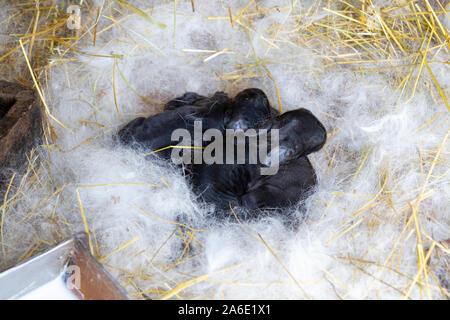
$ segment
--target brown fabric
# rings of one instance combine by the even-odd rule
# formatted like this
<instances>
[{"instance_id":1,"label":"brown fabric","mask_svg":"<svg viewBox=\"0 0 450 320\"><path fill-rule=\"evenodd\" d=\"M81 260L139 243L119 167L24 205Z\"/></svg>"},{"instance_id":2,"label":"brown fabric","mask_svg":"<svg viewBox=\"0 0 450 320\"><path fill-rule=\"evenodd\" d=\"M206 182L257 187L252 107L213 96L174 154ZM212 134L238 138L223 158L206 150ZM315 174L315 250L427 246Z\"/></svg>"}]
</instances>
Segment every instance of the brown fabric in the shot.
<instances>
[{"instance_id":1,"label":"brown fabric","mask_svg":"<svg viewBox=\"0 0 450 320\"><path fill-rule=\"evenodd\" d=\"M41 111L41 107L39 99L32 89L19 84L3 81L0 80L0 193L2 188L1 183L9 176L8 169L19 170L23 169L26 165L27 154L37 143L42 134Z\"/></svg>"}]
</instances>

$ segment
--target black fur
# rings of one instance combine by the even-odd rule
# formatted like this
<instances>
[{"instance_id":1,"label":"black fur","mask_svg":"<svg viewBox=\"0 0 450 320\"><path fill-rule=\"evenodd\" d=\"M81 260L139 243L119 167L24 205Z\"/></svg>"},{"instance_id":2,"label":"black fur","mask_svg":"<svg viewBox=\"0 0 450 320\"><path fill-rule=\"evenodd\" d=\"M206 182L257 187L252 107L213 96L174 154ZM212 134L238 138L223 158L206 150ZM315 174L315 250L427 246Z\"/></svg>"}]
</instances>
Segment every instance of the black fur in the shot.
<instances>
[{"instance_id":1,"label":"black fur","mask_svg":"<svg viewBox=\"0 0 450 320\"><path fill-rule=\"evenodd\" d=\"M209 129L214 128L223 131L236 123L240 123L245 127L251 127L269 118L273 112L266 96L260 89L246 89L237 95L235 99L230 99L224 92L217 92L211 97L207 98L191 92L186 93L182 96L170 101L165 106L165 112L146 118L138 118L130 122L118 132L118 138L121 143L125 145L132 145L148 151L154 151L179 143L176 141L171 141L171 135L174 130L181 128L188 130L193 138L194 132L194 121L201 121L203 132ZM171 150L167 149L157 154L162 158L169 159L171 154Z\"/></svg>"}]
</instances>

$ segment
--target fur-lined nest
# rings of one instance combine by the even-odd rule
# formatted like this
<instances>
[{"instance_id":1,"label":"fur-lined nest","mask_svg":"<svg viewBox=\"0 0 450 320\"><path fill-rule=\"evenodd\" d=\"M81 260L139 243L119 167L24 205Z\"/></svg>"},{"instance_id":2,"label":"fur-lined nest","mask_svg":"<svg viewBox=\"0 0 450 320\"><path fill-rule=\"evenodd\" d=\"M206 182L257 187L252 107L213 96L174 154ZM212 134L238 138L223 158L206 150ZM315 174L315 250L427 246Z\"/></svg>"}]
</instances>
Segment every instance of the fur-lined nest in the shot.
<instances>
[{"instance_id":1,"label":"fur-lined nest","mask_svg":"<svg viewBox=\"0 0 450 320\"><path fill-rule=\"evenodd\" d=\"M450 79L449 56L449 3L441 0L385 1L366 0L308 1L217 0L163 1L38 1L2 1L0 13L0 78L35 88L42 103L44 122L42 143L29 154L26 169L10 174L1 199L0 242L0 270L21 262L78 231L88 231L91 251L135 299L267 298L272 299L444 299L449 297L450 178L449 167ZM267 93L272 105L282 111L305 106L320 118L329 133L324 149L310 157L320 180L314 194L304 204L306 211L293 212L303 221L297 229L290 230L276 217L266 217L255 221L218 223L210 218L215 209L197 200L180 171L155 157L148 161L140 154L114 144L112 136L128 120L160 111L162 103L189 90L205 95L221 90L231 95L247 87L259 87ZM193 222L184 234L175 218L181 212Z\"/></svg>"}]
</instances>

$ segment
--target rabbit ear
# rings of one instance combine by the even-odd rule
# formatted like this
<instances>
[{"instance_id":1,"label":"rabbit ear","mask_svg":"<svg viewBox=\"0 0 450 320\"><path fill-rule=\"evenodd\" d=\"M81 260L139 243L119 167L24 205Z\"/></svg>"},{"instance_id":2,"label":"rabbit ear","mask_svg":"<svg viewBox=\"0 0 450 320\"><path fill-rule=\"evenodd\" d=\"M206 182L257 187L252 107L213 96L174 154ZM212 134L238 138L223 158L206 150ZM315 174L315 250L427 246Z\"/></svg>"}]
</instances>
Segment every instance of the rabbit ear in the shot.
<instances>
[{"instance_id":1,"label":"rabbit ear","mask_svg":"<svg viewBox=\"0 0 450 320\"><path fill-rule=\"evenodd\" d=\"M178 97L166 103L164 107L164 110L174 110L180 107L187 105L192 105L198 101L201 100L206 99L206 97L200 95L194 92L187 92L182 96Z\"/></svg>"}]
</instances>

